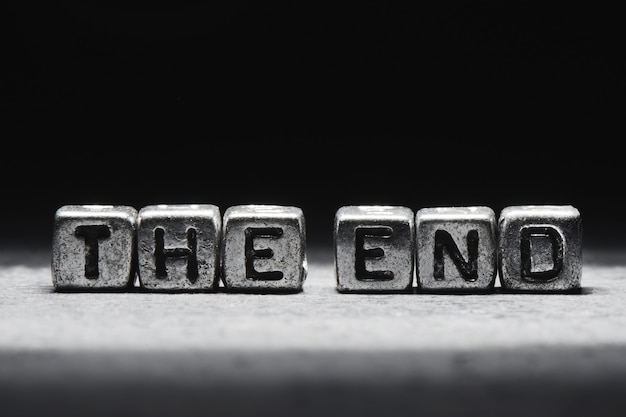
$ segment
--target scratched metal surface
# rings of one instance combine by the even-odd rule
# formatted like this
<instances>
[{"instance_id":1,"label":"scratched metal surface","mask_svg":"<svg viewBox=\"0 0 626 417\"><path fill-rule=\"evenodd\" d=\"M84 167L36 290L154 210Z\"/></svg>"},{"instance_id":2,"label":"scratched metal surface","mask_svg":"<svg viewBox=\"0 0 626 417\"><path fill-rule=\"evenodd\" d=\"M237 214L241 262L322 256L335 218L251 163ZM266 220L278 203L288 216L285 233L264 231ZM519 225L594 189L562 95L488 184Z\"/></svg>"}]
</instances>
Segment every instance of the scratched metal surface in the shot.
<instances>
[{"instance_id":1,"label":"scratched metal surface","mask_svg":"<svg viewBox=\"0 0 626 417\"><path fill-rule=\"evenodd\" d=\"M47 251L1 251L0 258L0 414L28 416L49 415L77 416L122 414L138 416L201 415L239 416L260 415L394 415L463 416L502 413L511 416L544 415L549 416L616 415L626 413L626 258L621 251L585 251L581 294L512 294L454 295L432 294L339 294L335 288L332 255L325 251L309 255L309 273L302 293L279 295L257 294L54 293L52 285Z\"/></svg>"}]
</instances>

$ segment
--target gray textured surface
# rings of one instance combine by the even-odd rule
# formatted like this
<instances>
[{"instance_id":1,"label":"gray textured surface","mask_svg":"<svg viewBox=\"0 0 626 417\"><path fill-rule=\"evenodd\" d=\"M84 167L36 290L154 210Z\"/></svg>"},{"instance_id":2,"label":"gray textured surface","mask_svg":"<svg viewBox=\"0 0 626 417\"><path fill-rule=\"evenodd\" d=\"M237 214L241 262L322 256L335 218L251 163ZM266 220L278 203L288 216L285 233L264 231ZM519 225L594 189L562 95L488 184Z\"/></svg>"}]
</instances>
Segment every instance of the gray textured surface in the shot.
<instances>
[{"instance_id":1,"label":"gray textured surface","mask_svg":"<svg viewBox=\"0 0 626 417\"><path fill-rule=\"evenodd\" d=\"M310 255L309 274L302 293L281 295L261 294L177 294L131 293L61 294L53 292L46 250L33 253L2 251L0 261L0 414L29 416L170 415L301 415L427 415L431 416L503 414L510 416L544 415L549 416L623 415L626 411L626 257L620 252L585 252L582 294L497 294L479 295L406 294L341 294L336 291L330 253Z\"/></svg>"}]
</instances>

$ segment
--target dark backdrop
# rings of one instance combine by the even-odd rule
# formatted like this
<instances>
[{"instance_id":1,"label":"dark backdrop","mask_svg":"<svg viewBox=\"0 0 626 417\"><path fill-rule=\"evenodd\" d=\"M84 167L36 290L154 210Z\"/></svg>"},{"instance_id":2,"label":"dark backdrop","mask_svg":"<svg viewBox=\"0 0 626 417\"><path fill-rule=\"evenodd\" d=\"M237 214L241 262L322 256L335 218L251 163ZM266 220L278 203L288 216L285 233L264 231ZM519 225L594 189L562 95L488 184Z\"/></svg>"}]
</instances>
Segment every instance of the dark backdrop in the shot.
<instances>
[{"instance_id":1,"label":"dark backdrop","mask_svg":"<svg viewBox=\"0 0 626 417\"><path fill-rule=\"evenodd\" d=\"M415 209L438 205L489 205L497 211L509 204L573 204L582 211L586 244L619 245L626 228L622 213L623 171L624 27L621 14L597 2L578 3L542 1L302 1L242 2L190 2L115 4L108 2L65 1L57 5L10 1L2 16L3 46L1 185L3 189L0 234L5 242L49 244L54 210L64 204L87 203L129 204L137 207L157 203L214 203L224 210L231 205L245 203L274 203L300 206L304 209L310 243L331 244L333 214L342 204L402 204Z\"/></svg>"}]
</instances>

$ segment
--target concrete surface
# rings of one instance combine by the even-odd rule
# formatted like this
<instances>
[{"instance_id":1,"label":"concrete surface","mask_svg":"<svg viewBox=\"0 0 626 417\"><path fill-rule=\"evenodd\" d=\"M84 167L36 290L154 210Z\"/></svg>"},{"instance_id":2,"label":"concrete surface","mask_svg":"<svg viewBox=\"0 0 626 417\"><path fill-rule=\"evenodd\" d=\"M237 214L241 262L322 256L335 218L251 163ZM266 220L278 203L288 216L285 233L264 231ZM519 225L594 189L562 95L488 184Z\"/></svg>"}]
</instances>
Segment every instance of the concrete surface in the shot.
<instances>
[{"instance_id":1,"label":"concrete surface","mask_svg":"<svg viewBox=\"0 0 626 417\"><path fill-rule=\"evenodd\" d=\"M453 295L431 294L341 294L336 291L331 257L326 251L309 255L309 274L302 293L280 295L242 294L54 293L52 286L47 251L1 251L0 259L0 416L100 416L109 415L156 416L253 416L264 415L445 416L458 415L557 416L624 415L626 408L626 259L622 251L585 251L581 294L515 294Z\"/></svg>"}]
</instances>

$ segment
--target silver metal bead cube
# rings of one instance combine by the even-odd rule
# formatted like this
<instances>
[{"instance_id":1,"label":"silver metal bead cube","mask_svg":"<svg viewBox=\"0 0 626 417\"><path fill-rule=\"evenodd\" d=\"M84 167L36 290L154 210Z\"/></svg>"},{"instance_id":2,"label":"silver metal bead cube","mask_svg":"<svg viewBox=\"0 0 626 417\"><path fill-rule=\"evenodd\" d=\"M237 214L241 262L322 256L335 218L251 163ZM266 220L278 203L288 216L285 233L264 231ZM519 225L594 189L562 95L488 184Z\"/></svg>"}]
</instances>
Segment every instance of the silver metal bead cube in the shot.
<instances>
[{"instance_id":1,"label":"silver metal bead cube","mask_svg":"<svg viewBox=\"0 0 626 417\"><path fill-rule=\"evenodd\" d=\"M501 211L498 224L499 234L498 252L500 281L503 289L519 291L544 292L559 292L575 290L581 288L582 268L582 219L578 209L570 205L522 205L506 207Z\"/></svg>"},{"instance_id":2,"label":"silver metal bead cube","mask_svg":"<svg viewBox=\"0 0 626 417\"><path fill-rule=\"evenodd\" d=\"M494 289L497 272L497 222L495 213L491 208L483 206L470 206L466 207L444 207L424 208L416 211L416 273L418 290L433 291L483 292Z\"/></svg>"},{"instance_id":3,"label":"silver metal bead cube","mask_svg":"<svg viewBox=\"0 0 626 417\"><path fill-rule=\"evenodd\" d=\"M135 247L136 241L136 222L137 210L131 206L108 205L65 205L56 210L54 219L51 269L53 284L57 291L105 290L125 290L133 286L136 269Z\"/></svg>"},{"instance_id":4,"label":"silver metal bead cube","mask_svg":"<svg viewBox=\"0 0 626 417\"><path fill-rule=\"evenodd\" d=\"M414 212L409 208L400 206L356 205L340 207L336 212L334 222L334 259L336 274L336 287L339 292L404 292L412 289L414 280Z\"/></svg>"},{"instance_id":5,"label":"silver metal bead cube","mask_svg":"<svg viewBox=\"0 0 626 417\"><path fill-rule=\"evenodd\" d=\"M299 207L276 205L261 205L251 204L231 206L224 212L223 221L222 254L222 279L227 290L250 292L297 292L302 291L307 272L305 221L303 212Z\"/></svg>"},{"instance_id":6,"label":"silver metal bead cube","mask_svg":"<svg viewBox=\"0 0 626 417\"><path fill-rule=\"evenodd\" d=\"M211 292L219 287L219 259L221 235L221 215L219 207L209 204L161 204L146 206L140 209L137 216L138 262L138 273L141 289L152 291L189 292Z\"/></svg>"}]
</instances>

